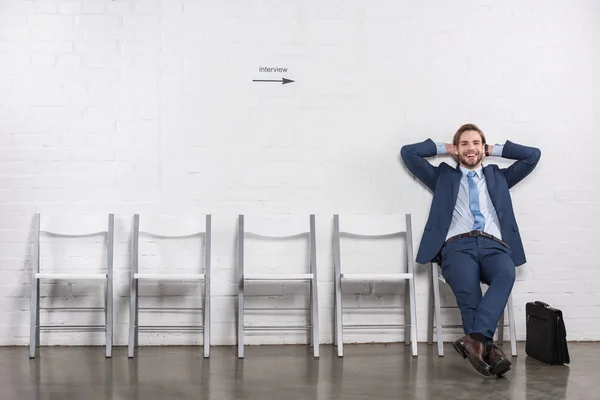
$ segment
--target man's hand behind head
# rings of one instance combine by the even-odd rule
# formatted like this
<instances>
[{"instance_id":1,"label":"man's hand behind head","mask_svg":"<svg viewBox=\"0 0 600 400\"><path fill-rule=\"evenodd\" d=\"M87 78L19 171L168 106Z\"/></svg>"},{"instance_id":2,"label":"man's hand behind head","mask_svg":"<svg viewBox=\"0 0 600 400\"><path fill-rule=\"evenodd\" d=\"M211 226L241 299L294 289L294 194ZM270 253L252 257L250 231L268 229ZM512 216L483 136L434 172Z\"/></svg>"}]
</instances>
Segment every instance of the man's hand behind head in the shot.
<instances>
[{"instance_id":1,"label":"man's hand behind head","mask_svg":"<svg viewBox=\"0 0 600 400\"><path fill-rule=\"evenodd\" d=\"M453 144L449 143L447 143L445 144L446 148L446 153L451 156L454 161L458 163L458 159L455 153L456 152L456 148Z\"/></svg>"}]
</instances>

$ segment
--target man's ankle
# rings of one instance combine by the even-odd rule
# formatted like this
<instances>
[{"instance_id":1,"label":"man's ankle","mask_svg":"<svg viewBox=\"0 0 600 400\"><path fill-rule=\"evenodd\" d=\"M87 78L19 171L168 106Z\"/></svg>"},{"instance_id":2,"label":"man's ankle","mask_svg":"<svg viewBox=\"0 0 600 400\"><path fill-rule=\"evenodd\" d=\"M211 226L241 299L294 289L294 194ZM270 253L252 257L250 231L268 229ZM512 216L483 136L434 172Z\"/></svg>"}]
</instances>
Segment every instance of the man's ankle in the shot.
<instances>
[{"instance_id":1,"label":"man's ankle","mask_svg":"<svg viewBox=\"0 0 600 400\"><path fill-rule=\"evenodd\" d=\"M483 343L487 345L493 343L493 340L487 337L483 334L479 333L472 333L468 335L475 340Z\"/></svg>"}]
</instances>

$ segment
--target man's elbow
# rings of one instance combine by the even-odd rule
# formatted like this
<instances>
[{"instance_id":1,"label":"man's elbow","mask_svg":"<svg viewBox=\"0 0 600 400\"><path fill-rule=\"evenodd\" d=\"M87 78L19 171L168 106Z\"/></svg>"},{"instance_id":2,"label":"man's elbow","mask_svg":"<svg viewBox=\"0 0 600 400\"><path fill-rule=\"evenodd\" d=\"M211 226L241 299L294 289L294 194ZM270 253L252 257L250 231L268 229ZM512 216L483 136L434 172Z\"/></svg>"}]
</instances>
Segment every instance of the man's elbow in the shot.
<instances>
[{"instance_id":1,"label":"man's elbow","mask_svg":"<svg viewBox=\"0 0 600 400\"><path fill-rule=\"evenodd\" d=\"M532 152L529 158L530 158L531 161L529 162L533 165L537 165L541 157L541 150L538 148L532 148Z\"/></svg>"},{"instance_id":2,"label":"man's elbow","mask_svg":"<svg viewBox=\"0 0 600 400\"><path fill-rule=\"evenodd\" d=\"M410 160L411 154L415 153L411 150L411 146L409 145L403 145L400 151L400 157L405 164L409 158Z\"/></svg>"}]
</instances>

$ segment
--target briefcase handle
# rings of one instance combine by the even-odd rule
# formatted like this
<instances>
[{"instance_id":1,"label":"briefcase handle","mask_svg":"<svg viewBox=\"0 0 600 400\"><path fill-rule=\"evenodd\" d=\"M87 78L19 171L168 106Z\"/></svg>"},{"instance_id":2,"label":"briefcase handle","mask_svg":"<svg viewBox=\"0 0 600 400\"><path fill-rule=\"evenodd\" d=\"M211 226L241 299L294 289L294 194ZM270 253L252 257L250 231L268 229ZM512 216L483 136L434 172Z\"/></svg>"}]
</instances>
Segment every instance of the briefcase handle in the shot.
<instances>
[{"instance_id":1,"label":"briefcase handle","mask_svg":"<svg viewBox=\"0 0 600 400\"><path fill-rule=\"evenodd\" d=\"M549 304L539 301L534 301L534 304L540 305L546 307L546 308L550 307Z\"/></svg>"}]
</instances>

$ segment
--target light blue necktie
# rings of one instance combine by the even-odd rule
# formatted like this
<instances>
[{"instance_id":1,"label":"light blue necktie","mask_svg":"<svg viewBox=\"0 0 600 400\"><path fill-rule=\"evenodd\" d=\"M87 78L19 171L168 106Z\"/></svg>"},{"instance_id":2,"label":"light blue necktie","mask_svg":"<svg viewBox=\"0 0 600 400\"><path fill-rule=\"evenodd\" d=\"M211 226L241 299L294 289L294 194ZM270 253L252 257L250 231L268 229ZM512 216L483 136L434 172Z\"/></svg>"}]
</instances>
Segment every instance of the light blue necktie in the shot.
<instances>
[{"instance_id":1,"label":"light blue necktie","mask_svg":"<svg viewBox=\"0 0 600 400\"><path fill-rule=\"evenodd\" d=\"M479 201L479 196L477 187L476 183L473 178L476 174L474 170L467 173L469 189L469 206L471 211L474 216L473 230L478 230L483 231L485 224L485 220L480 210Z\"/></svg>"}]
</instances>

